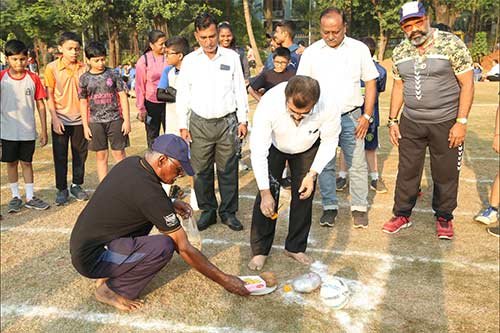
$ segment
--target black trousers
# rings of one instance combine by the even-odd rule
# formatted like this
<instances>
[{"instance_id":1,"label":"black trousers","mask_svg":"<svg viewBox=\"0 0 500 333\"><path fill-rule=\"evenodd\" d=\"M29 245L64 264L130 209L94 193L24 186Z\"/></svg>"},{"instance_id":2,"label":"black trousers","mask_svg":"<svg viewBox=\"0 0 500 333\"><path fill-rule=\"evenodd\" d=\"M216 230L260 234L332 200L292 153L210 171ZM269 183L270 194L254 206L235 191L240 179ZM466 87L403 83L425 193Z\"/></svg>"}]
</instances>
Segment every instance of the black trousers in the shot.
<instances>
[{"instance_id":1,"label":"black trousers","mask_svg":"<svg viewBox=\"0 0 500 333\"><path fill-rule=\"evenodd\" d=\"M413 122L403 115L401 119L400 130L402 137L399 141L399 160L393 211L394 215L409 217L416 202L418 195L427 147L429 146L431 171L433 182L433 192L432 207L435 212L435 216L450 219L454 218L452 214L457 205L458 183L463 151L463 145L450 149L448 139L449 131L455 123L455 119L439 123L425 124Z\"/></svg>"},{"instance_id":2,"label":"black trousers","mask_svg":"<svg viewBox=\"0 0 500 333\"><path fill-rule=\"evenodd\" d=\"M85 139L83 131L83 125L64 125L65 129L62 135L56 134L52 128L52 143L54 163L55 168L56 188L59 190L63 190L68 188L67 182L68 160L68 143L71 142L72 164L72 183L78 185L82 185L84 182L85 167L88 151L88 141Z\"/></svg>"},{"instance_id":3,"label":"black trousers","mask_svg":"<svg viewBox=\"0 0 500 333\"><path fill-rule=\"evenodd\" d=\"M234 215L238 209L238 159L237 154L239 147L239 140L237 131L238 125L236 114L232 113L224 117L215 119L206 119L199 116L192 112L190 118L190 122L189 129L192 137L191 150L191 162L195 172L194 179L194 187L199 208L204 212L215 212L218 207L220 217L224 219L229 215ZM219 207L216 199L214 185L214 161L216 165L219 189L221 197L221 202Z\"/></svg>"},{"instance_id":4,"label":"black trousers","mask_svg":"<svg viewBox=\"0 0 500 333\"><path fill-rule=\"evenodd\" d=\"M155 103L145 100L145 106L147 113L145 121L145 125L147 142L148 148L150 148L155 138L157 138L160 134L160 128L162 127L165 133L165 109L166 103Z\"/></svg>"},{"instance_id":5,"label":"black trousers","mask_svg":"<svg viewBox=\"0 0 500 333\"><path fill-rule=\"evenodd\" d=\"M319 139L311 148L304 152L296 154L287 154L280 151L272 145L269 151L268 162L269 171L275 179L281 179L284 168L287 160L291 173L291 197L289 223L288 233L285 244L285 249L294 253L306 251L308 237L311 225L312 213L312 205L315 189L315 187L309 199L300 200L298 191L304 177L310 169L317 152L320 141ZM251 247L253 255L268 255L271 249L274 238L277 220L273 220L263 215L260 208L261 200L261 196L259 192L254 203L250 239Z\"/></svg>"}]
</instances>

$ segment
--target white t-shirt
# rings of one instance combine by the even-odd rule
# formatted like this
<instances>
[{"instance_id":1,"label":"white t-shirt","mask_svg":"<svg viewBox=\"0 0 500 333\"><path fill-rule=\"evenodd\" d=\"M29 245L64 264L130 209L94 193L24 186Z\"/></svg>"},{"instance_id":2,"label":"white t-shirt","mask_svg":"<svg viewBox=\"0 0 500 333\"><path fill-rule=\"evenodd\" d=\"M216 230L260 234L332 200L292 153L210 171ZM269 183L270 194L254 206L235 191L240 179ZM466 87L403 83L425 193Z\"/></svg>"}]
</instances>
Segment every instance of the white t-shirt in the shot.
<instances>
[{"instance_id":1,"label":"white t-shirt","mask_svg":"<svg viewBox=\"0 0 500 333\"><path fill-rule=\"evenodd\" d=\"M30 141L36 139L36 126L34 112L36 108L35 101L46 98L46 93L39 77L34 72L26 71L23 77L19 79L11 77L8 69L0 72L0 97L1 101L0 118L0 138L5 140L18 141Z\"/></svg>"}]
</instances>

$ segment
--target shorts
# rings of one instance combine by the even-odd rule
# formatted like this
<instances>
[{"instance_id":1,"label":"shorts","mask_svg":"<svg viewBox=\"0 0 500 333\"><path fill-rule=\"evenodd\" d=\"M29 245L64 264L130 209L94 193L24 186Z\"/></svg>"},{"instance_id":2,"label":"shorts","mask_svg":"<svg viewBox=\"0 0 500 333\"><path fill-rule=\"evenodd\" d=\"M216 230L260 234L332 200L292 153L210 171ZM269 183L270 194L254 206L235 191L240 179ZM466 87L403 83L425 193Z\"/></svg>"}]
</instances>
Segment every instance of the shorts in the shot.
<instances>
[{"instance_id":1,"label":"shorts","mask_svg":"<svg viewBox=\"0 0 500 333\"><path fill-rule=\"evenodd\" d=\"M378 127L374 126L370 126L365 137L365 150L369 150L370 151L375 150L377 149L379 145L378 138Z\"/></svg>"},{"instance_id":2,"label":"shorts","mask_svg":"<svg viewBox=\"0 0 500 333\"><path fill-rule=\"evenodd\" d=\"M15 162L19 160L26 162L32 162L33 155L35 151L35 140L23 141L16 141L6 140L2 139L2 155L1 162Z\"/></svg>"},{"instance_id":3,"label":"shorts","mask_svg":"<svg viewBox=\"0 0 500 333\"><path fill-rule=\"evenodd\" d=\"M89 123L89 125L92 135L91 141L89 141L88 150L95 151L108 150L108 139L112 150L118 151L124 149L129 146L129 139L128 135L123 135L121 131L123 119L119 119L113 121L102 123Z\"/></svg>"}]
</instances>

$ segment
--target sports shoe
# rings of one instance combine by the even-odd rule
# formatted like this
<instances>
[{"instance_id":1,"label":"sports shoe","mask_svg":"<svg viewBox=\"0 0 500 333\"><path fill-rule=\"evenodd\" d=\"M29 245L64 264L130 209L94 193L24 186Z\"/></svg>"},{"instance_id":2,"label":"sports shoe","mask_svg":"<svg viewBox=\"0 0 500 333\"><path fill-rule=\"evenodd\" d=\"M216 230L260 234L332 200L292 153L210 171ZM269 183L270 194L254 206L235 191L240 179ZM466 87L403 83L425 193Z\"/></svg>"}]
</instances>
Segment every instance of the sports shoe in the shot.
<instances>
[{"instance_id":1,"label":"sports shoe","mask_svg":"<svg viewBox=\"0 0 500 333\"><path fill-rule=\"evenodd\" d=\"M368 217L366 212L358 211L352 211L353 225L354 228L364 228L364 229L368 228Z\"/></svg>"},{"instance_id":2,"label":"sports shoe","mask_svg":"<svg viewBox=\"0 0 500 333\"><path fill-rule=\"evenodd\" d=\"M454 235L453 230L453 220L448 220L442 217L438 217L436 221L436 229L437 235L439 239L447 239L451 240L452 239Z\"/></svg>"},{"instance_id":3,"label":"sports shoe","mask_svg":"<svg viewBox=\"0 0 500 333\"><path fill-rule=\"evenodd\" d=\"M336 191L343 191L347 186L347 178L341 177L337 177L336 180Z\"/></svg>"},{"instance_id":4,"label":"sports shoe","mask_svg":"<svg viewBox=\"0 0 500 333\"><path fill-rule=\"evenodd\" d=\"M371 180L370 185L370 189L380 194L385 193L389 192L388 191L382 179L380 178L378 179Z\"/></svg>"},{"instance_id":5,"label":"sports shoe","mask_svg":"<svg viewBox=\"0 0 500 333\"><path fill-rule=\"evenodd\" d=\"M58 207L67 203L69 199L69 193L67 189L63 189L65 190L58 190L56 194L56 197L55 202Z\"/></svg>"},{"instance_id":6,"label":"sports shoe","mask_svg":"<svg viewBox=\"0 0 500 333\"><path fill-rule=\"evenodd\" d=\"M400 216L394 216L396 217L392 217L389 221L385 223L383 227L383 231L387 233L392 234L396 233L401 230L401 229L410 227L412 224L409 218L408 217Z\"/></svg>"},{"instance_id":7,"label":"sports shoe","mask_svg":"<svg viewBox=\"0 0 500 333\"><path fill-rule=\"evenodd\" d=\"M334 210L324 210L319 222L320 226L329 227L333 227L335 223L336 215L337 217L338 212L335 208Z\"/></svg>"},{"instance_id":8,"label":"sports shoe","mask_svg":"<svg viewBox=\"0 0 500 333\"><path fill-rule=\"evenodd\" d=\"M29 208L30 209L41 210L45 210L49 208L50 206L50 205L39 198L38 198L34 196L33 197L30 201L26 202L25 207Z\"/></svg>"},{"instance_id":9,"label":"sports shoe","mask_svg":"<svg viewBox=\"0 0 500 333\"><path fill-rule=\"evenodd\" d=\"M72 196L76 198L76 200L81 201L85 201L89 199L89 198L88 194L84 191L80 185L78 185L72 184L70 188L70 192Z\"/></svg>"},{"instance_id":10,"label":"sports shoe","mask_svg":"<svg viewBox=\"0 0 500 333\"><path fill-rule=\"evenodd\" d=\"M24 205L22 200L18 197L13 197L15 198L12 198L8 205L8 213L15 213L20 211L23 206Z\"/></svg>"},{"instance_id":11,"label":"sports shoe","mask_svg":"<svg viewBox=\"0 0 500 333\"><path fill-rule=\"evenodd\" d=\"M291 177L285 177L287 178L282 178L282 179L280 183L281 187L282 187L287 190L290 190L291 188Z\"/></svg>"},{"instance_id":12,"label":"sports shoe","mask_svg":"<svg viewBox=\"0 0 500 333\"><path fill-rule=\"evenodd\" d=\"M249 166L246 164L241 160L239 160L239 171L246 171L251 170L250 166Z\"/></svg>"},{"instance_id":13,"label":"sports shoe","mask_svg":"<svg viewBox=\"0 0 500 333\"><path fill-rule=\"evenodd\" d=\"M498 227L493 227L487 228L488 233L494 236L499 237L500 237L500 226L496 226Z\"/></svg>"},{"instance_id":14,"label":"sports shoe","mask_svg":"<svg viewBox=\"0 0 500 333\"><path fill-rule=\"evenodd\" d=\"M482 211L479 215L475 216L474 220L482 223L487 225L498 221L498 211L493 208L494 207L489 206L489 207Z\"/></svg>"}]
</instances>

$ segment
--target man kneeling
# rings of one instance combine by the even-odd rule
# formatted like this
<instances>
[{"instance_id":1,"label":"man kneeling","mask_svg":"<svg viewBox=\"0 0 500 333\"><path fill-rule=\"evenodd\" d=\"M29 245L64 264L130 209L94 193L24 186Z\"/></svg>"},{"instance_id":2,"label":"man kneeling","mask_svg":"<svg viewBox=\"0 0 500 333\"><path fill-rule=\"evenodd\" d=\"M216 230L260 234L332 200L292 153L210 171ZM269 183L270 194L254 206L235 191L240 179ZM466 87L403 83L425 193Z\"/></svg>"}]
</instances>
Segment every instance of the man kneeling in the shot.
<instances>
[{"instance_id":1,"label":"man kneeling","mask_svg":"<svg viewBox=\"0 0 500 333\"><path fill-rule=\"evenodd\" d=\"M229 291L242 296L249 294L242 281L236 277L224 273L208 261L206 257L189 243L188 239L175 213L188 218L192 213L191 206L177 199L172 203L161 186L161 182L171 184L185 172L189 175L194 175L189 159L189 148L183 139L170 133L157 138L143 159L136 156L127 158L115 166L98 187L88 204L79 216L71 235L70 248L73 265L79 273L89 278L97 279L95 295L98 301L108 304L125 311L137 309L142 305L142 301L137 299L140 293L152 279L172 258L174 250L190 265ZM148 235L154 226L162 233L157 235Z\"/></svg>"}]
</instances>

